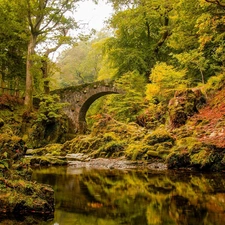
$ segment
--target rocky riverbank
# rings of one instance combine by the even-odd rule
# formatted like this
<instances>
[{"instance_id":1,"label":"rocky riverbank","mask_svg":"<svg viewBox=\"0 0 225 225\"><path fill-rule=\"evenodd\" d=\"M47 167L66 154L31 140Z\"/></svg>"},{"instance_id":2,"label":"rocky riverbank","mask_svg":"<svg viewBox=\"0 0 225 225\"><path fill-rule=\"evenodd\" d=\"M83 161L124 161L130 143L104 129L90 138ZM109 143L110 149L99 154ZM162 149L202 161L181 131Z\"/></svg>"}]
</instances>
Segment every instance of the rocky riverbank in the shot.
<instances>
[{"instance_id":1,"label":"rocky riverbank","mask_svg":"<svg viewBox=\"0 0 225 225\"><path fill-rule=\"evenodd\" d=\"M83 154L77 153L79 154L68 154L66 157L68 161L68 166L72 167L81 168L102 169L123 169L121 170L128 169L144 169L155 170L165 170L167 169L167 165L165 163L161 162L155 162L151 163L144 161L134 161L125 159L125 157L118 158L114 159L101 158L91 159L86 156Z\"/></svg>"}]
</instances>

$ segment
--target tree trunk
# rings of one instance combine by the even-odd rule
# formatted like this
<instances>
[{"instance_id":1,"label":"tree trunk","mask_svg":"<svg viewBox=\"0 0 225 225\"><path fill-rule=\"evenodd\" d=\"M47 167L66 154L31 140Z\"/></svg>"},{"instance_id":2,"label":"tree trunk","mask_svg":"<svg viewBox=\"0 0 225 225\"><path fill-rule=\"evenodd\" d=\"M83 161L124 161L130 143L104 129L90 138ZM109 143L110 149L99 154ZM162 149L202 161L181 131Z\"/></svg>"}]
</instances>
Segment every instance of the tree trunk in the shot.
<instances>
[{"instance_id":1,"label":"tree trunk","mask_svg":"<svg viewBox=\"0 0 225 225\"><path fill-rule=\"evenodd\" d=\"M201 77L202 79L202 83L205 84L204 75L202 70L200 68Z\"/></svg>"},{"instance_id":2,"label":"tree trunk","mask_svg":"<svg viewBox=\"0 0 225 225\"><path fill-rule=\"evenodd\" d=\"M58 43L56 47L48 49L46 51L43 57L42 61L42 65L41 69L42 73L42 76L44 80L44 92L45 94L49 94L50 93L49 80L48 81L49 75L49 54L56 51L61 45L61 43ZM68 32L64 33L66 35L67 33Z\"/></svg>"},{"instance_id":3,"label":"tree trunk","mask_svg":"<svg viewBox=\"0 0 225 225\"><path fill-rule=\"evenodd\" d=\"M49 85L49 81L47 80L48 78L48 64L47 59L48 61L48 55L45 55L42 60L42 65L41 69L42 73L42 76L44 80L44 92L45 94L49 94L50 90Z\"/></svg>"},{"instance_id":4,"label":"tree trunk","mask_svg":"<svg viewBox=\"0 0 225 225\"><path fill-rule=\"evenodd\" d=\"M4 91L4 89L6 85L5 80L6 75L5 74L5 67L6 66L2 65L0 77L0 90L1 88L0 94L4 94L5 89Z\"/></svg>"},{"instance_id":5,"label":"tree trunk","mask_svg":"<svg viewBox=\"0 0 225 225\"><path fill-rule=\"evenodd\" d=\"M27 56L26 67L26 86L25 97L25 101L24 103L28 112L32 111L33 107L33 59L35 52L36 40L36 36L32 35L31 34L30 40L28 46Z\"/></svg>"}]
</instances>

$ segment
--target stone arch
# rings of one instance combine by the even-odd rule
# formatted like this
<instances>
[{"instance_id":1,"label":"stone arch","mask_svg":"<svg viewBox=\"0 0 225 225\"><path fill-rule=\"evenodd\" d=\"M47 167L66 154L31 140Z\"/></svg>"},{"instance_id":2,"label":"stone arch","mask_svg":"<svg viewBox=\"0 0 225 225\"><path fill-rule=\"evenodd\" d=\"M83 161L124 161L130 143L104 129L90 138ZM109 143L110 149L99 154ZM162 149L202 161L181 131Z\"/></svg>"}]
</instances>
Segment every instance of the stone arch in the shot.
<instances>
[{"instance_id":1,"label":"stone arch","mask_svg":"<svg viewBox=\"0 0 225 225\"><path fill-rule=\"evenodd\" d=\"M85 117L88 110L92 103L99 98L105 95L114 94L120 94L124 93L123 91L118 89L115 87L113 82L100 81L98 82L88 83L77 86L73 86L60 89L52 91L51 94L55 94L59 95L60 99L60 102L64 103L68 103L63 109L64 113L66 114L69 119L74 130L74 132L78 132L83 133L86 131L86 121Z\"/></svg>"},{"instance_id":2,"label":"stone arch","mask_svg":"<svg viewBox=\"0 0 225 225\"><path fill-rule=\"evenodd\" d=\"M87 129L86 118L86 114L88 110L94 101L95 101L99 98L106 95L113 94L120 94L117 92L113 91L109 91L107 92L100 92L95 94L91 96L84 102L79 111L78 119L78 123L79 129L78 127L79 132L84 133L85 133Z\"/></svg>"}]
</instances>

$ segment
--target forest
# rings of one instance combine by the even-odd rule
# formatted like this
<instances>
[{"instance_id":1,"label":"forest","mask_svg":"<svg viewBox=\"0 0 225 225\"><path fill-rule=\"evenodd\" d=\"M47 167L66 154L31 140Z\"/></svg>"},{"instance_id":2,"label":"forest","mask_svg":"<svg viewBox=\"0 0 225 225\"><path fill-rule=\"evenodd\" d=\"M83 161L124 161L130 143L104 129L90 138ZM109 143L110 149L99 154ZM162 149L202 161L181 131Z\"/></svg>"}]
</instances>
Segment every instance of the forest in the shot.
<instances>
[{"instance_id":1,"label":"forest","mask_svg":"<svg viewBox=\"0 0 225 225\"><path fill-rule=\"evenodd\" d=\"M0 0L0 189L8 188L29 189L31 183L12 183L21 177L29 182L33 165L66 165L65 156L69 154L77 154L80 160L103 158L120 158L145 163L158 163L156 167L165 165L169 169L186 168L199 171L225 171L225 101L225 0L107 0L107 4L111 4L114 11L101 30L83 30L85 26L74 19L80 0ZM67 104L59 102L59 96L51 93L56 90L100 81L113 82L115 86L124 91L123 94L105 96L97 99L90 107L86 116L87 130L85 134L75 133L70 122L62 110ZM54 193L45 186L47 196L39 196L46 200ZM15 206L11 205L0 212L13 211ZM32 211L36 207L31 202L25 209ZM37 185L32 191L38 193L43 187ZM0 197L0 201L7 205L7 201ZM24 158L24 154L29 154L30 158ZM52 202L48 202L50 212Z\"/></svg>"}]
</instances>

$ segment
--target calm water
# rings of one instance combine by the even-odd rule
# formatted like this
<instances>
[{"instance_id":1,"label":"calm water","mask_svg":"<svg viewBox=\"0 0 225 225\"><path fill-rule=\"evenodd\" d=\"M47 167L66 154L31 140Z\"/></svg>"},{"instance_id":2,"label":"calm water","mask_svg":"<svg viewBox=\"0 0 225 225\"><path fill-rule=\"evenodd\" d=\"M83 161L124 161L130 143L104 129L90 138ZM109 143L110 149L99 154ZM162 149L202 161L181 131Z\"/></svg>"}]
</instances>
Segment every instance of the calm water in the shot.
<instances>
[{"instance_id":1,"label":"calm water","mask_svg":"<svg viewBox=\"0 0 225 225\"><path fill-rule=\"evenodd\" d=\"M127 171L119 170L98 170L76 169L72 167L61 167L36 170L33 176L33 180L52 185L55 191L55 206L56 208L54 220L45 223L41 222L40 224L55 225L176 225L225 225L225 174L202 174L182 172L163 172L139 171L131 170Z\"/></svg>"},{"instance_id":2,"label":"calm water","mask_svg":"<svg viewBox=\"0 0 225 225\"><path fill-rule=\"evenodd\" d=\"M136 171L134 170L127 171L117 170L96 170L78 169L71 167L64 167L62 168L52 168L36 170L33 176L34 180L52 185L55 191L55 206L56 208L54 220L46 224L65 225L117 225L121 224L126 225L173 225L177 224L182 225L225 225L225 174L207 174L164 172Z\"/></svg>"}]
</instances>

